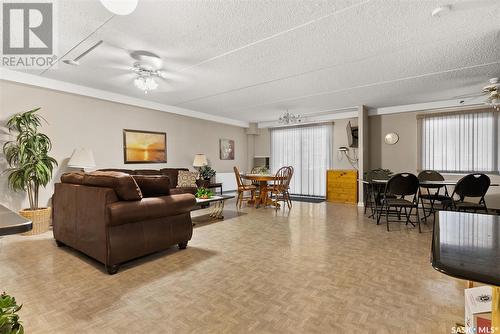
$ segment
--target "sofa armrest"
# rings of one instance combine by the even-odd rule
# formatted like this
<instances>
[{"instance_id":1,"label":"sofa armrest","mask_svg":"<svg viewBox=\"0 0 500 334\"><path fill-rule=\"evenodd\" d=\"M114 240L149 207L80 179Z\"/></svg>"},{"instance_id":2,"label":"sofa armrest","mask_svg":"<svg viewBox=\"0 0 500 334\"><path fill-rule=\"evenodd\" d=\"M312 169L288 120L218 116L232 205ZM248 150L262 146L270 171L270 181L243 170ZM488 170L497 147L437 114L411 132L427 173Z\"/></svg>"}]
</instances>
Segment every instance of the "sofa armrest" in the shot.
<instances>
[{"instance_id":1,"label":"sofa armrest","mask_svg":"<svg viewBox=\"0 0 500 334\"><path fill-rule=\"evenodd\" d=\"M101 261L105 261L106 251L106 240L107 236L106 229L108 218L106 207L110 204L119 201L113 189L102 187L93 187L89 186L65 183L56 183L53 199L53 231L55 239L81 251Z\"/></svg>"},{"instance_id":2,"label":"sofa armrest","mask_svg":"<svg viewBox=\"0 0 500 334\"><path fill-rule=\"evenodd\" d=\"M109 224L114 226L160 218L174 216L190 212L196 203L195 197L190 194L180 194L174 195L144 198L139 201L122 201L110 204L108 207L109 220Z\"/></svg>"}]
</instances>

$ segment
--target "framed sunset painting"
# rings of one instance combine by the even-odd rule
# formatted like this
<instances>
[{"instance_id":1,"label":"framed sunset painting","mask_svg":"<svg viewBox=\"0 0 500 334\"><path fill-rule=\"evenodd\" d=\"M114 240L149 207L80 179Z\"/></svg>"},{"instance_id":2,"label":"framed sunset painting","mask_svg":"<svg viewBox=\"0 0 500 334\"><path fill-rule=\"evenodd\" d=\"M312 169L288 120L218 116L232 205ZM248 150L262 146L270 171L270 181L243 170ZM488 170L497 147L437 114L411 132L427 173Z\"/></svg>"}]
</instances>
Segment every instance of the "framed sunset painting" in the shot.
<instances>
[{"instance_id":1,"label":"framed sunset painting","mask_svg":"<svg viewBox=\"0 0 500 334\"><path fill-rule=\"evenodd\" d=\"M137 130L123 129L124 164L143 163L167 163L167 153L166 132L161 132L143 131Z\"/></svg>"}]
</instances>

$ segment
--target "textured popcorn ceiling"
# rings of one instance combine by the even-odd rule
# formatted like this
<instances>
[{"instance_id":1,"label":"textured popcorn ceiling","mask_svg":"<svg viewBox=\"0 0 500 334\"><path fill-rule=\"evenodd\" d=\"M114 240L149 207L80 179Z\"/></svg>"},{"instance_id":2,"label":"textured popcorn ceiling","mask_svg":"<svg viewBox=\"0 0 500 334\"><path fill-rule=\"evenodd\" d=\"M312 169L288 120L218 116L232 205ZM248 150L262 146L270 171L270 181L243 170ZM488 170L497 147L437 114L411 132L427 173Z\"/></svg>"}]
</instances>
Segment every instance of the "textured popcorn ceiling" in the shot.
<instances>
[{"instance_id":1,"label":"textured popcorn ceiling","mask_svg":"<svg viewBox=\"0 0 500 334\"><path fill-rule=\"evenodd\" d=\"M500 76L500 1L362 0L319 1L315 0L195 1L174 1L140 0L137 10L130 16L114 17L87 41L70 53L66 58L75 57L101 38L105 43L83 59L79 68L62 64L44 73L46 77L243 121L263 121L276 119L284 110L304 114L364 104L373 107L380 107L451 99L458 95L478 92L491 76ZM58 8L59 54L65 53L111 16L97 0L61 1ZM170 78L160 84L160 88L146 96L133 85L134 76L126 69L134 63L127 50L148 50L163 57ZM441 4L452 4L452 11L440 18L431 17L432 10Z\"/></svg>"}]
</instances>

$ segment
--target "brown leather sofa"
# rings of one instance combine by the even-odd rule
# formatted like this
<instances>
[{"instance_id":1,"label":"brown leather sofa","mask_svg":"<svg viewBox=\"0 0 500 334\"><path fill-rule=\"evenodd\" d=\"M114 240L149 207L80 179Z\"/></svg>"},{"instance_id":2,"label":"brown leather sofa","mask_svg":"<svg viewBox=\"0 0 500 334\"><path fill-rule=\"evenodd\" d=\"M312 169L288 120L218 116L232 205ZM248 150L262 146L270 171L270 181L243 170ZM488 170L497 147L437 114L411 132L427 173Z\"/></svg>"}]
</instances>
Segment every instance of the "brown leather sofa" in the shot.
<instances>
[{"instance_id":1,"label":"brown leather sofa","mask_svg":"<svg viewBox=\"0 0 500 334\"><path fill-rule=\"evenodd\" d=\"M177 194L188 193L195 194L197 190L197 187L177 187L178 183L178 175L179 171L190 171L186 168L164 168L159 170L149 169L139 169L135 170L127 169L101 169L98 171L112 171L125 173L131 175L164 175L169 177L170 181L170 194ZM197 183L199 187L199 184L200 180L198 180Z\"/></svg>"},{"instance_id":2,"label":"brown leather sofa","mask_svg":"<svg viewBox=\"0 0 500 334\"><path fill-rule=\"evenodd\" d=\"M56 183L53 199L53 233L58 246L66 245L78 250L103 263L108 273L113 274L117 272L121 263L168 248L176 243L180 249L186 248L193 231L190 212L196 202L193 194L170 194L171 181L168 176L162 175L131 175L118 172L96 172L89 173L67 173L62 175L60 183Z\"/></svg>"}]
</instances>

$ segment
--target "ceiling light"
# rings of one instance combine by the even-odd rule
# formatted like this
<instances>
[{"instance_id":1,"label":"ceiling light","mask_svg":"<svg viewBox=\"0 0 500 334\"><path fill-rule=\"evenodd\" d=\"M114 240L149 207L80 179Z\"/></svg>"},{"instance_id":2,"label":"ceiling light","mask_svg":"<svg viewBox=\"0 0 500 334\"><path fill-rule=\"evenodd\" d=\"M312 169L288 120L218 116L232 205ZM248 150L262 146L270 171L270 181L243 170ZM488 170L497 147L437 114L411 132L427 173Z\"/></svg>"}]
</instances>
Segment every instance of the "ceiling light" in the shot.
<instances>
[{"instance_id":1,"label":"ceiling light","mask_svg":"<svg viewBox=\"0 0 500 334\"><path fill-rule=\"evenodd\" d=\"M69 65L77 66L81 65L80 64L79 60L88 54L96 48L103 43L103 40L100 40L89 48L90 49L85 50L84 52L74 59L67 59L63 60L63 62Z\"/></svg>"},{"instance_id":2,"label":"ceiling light","mask_svg":"<svg viewBox=\"0 0 500 334\"><path fill-rule=\"evenodd\" d=\"M446 6L442 6L435 8L432 12L432 17L440 17L448 13L451 9L452 8L448 5L444 5Z\"/></svg>"},{"instance_id":3,"label":"ceiling light","mask_svg":"<svg viewBox=\"0 0 500 334\"><path fill-rule=\"evenodd\" d=\"M491 78L490 81L490 85L487 86L483 88L483 92L487 94L488 94L487 103L498 111L500 111L500 82L499 78Z\"/></svg>"},{"instance_id":4,"label":"ceiling light","mask_svg":"<svg viewBox=\"0 0 500 334\"><path fill-rule=\"evenodd\" d=\"M500 111L500 95L499 91L496 90L491 92L489 97L488 98L488 104L494 108L498 111Z\"/></svg>"},{"instance_id":5,"label":"ceiling light","mask_svg":"<svg viewBox=\"0 0 500 334\"><path fill-rule=\"evenodd\" d=\"M142 90L146 95L149 91L157 89L159 85L158 84L154 79L154 78L146 76L139 76L134 80L134 84L138 89Z\"/></svg>"},{"instance_id":6,"label":"ceiling light","mask_svg":"<svg viewBox=\"0 0 500 334\"><path fill-rule=\"evenodd\" d=\"M278 118L278 122L284 124L291 124L300 123L302 120L300 115L291 114L288 111Z\"/></svg>"},{"instance_id":7,"label":"ceiling light","mask_svg":"<svg viewBox=\"0 0 500 334\"><path fill-rule=\"evenodd\" d=\"M100 0L103 6L108 10L114 14L119 15L128 15L132 13L136 8L138 3L138 0Z\"/></svg>"}]
</instances>

